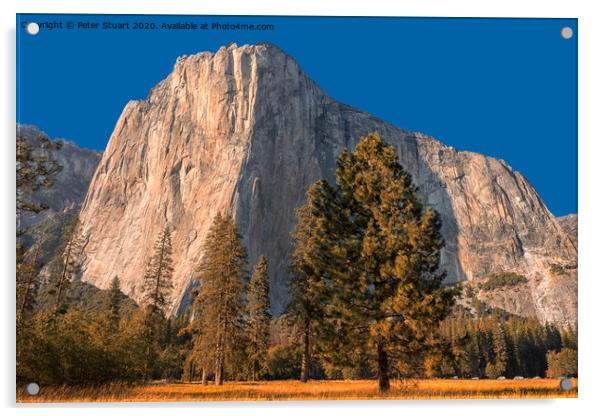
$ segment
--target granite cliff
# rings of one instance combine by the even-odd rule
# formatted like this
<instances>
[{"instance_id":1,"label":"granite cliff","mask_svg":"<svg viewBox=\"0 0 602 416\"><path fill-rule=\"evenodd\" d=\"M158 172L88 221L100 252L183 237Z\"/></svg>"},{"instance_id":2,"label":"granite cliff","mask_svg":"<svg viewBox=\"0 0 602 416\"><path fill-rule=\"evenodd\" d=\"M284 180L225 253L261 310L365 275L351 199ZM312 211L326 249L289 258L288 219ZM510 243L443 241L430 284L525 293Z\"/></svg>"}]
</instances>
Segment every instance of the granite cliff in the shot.
<instances>
[{"instance_id":1,"label":"granite cliff","mask_svg":"<svg viewBox=\"0 0 602 416\"><path fill-rule=\"evenodd\" d=\"M333 180L335 158L343 148L352 148L361 137L376 130L397 149L401 164L410 172L426 201L441 213L446 244L440 266L448 271L448 282L481 279L499 272L517 272L529 279L517 302L542 322L576 325L577 308L576 285L577 246L526 179L503 161L470 152L459 151L425 135L409 132L332 99L304 74L297 62L272 44L221 47L216 53L205 52L178 58L171 74L150 91L147 99L129 102L122 112L92 180L80 215L87 240L83 279L105 289L116 274L120 277L123 291L136 300L141 299L142 278L155 238L166 223L172 228L175 274L170 313L176 313L185 299L201 257L203 243L214 214L230 211L239 225L253 265L262 253L269 261L273 312L280 313L287 303L289 237L295 223L294 208L303 203L306 188L321 177ZM550 270L552 263L571 267L568 274L560 277ZM505 307L517 309L510 300Z\"/></svg>"},{"instance_id":2,"label":"granite cliff","mask_svg":"<svg viewBox=\"0 0 602 416\"><path fill-rule=\"evenodd\" d=\"M63 168L56 177L53 186L49 188L42 188L34 192L30 198L34 202L46 205L49 208L37 214L25 213L20 217L22 230L32 225L45 220L57 214L72 210L75 212L79 211L88 189L89 184L93 176L101 156L100 152L80 147L72 141L60 139L54 139L62 142L60 149L52 151L52 158ZM35 147L37 143L35 139L40 135L45 135L37 126L17 124L17 135L27 140Z\"/></svg>"},{"instance_id":3,"label":"granite cliff","mask_svg":"<svg viewBox=\"0 0 602 416\"><path fill-rule=\"evenodd\" d=\"M62 142L62 146L58 149L52 150L52 158L63 168L56 176L52 187L39 189L31 194L28 198L33 202L49 207L39 213L23 212L17 224L21 233L19 237L21 243L28 247L32 246L35 242L42 250L35 253L39 261L48 262L59 254L61 249L61 239L65 225L75 216L79 214L82 203L85 197L91 180L101 156L100 152L80 147L73 142L60 139L53 139ZM39 142L35 139L40 135L45 135L37 126L17 124L17 135L27 140L34 149L39 148ZM33 251L26 255L31 256ZM43 277L47 277L44 271Z\"/></svg>"}]
</instances>

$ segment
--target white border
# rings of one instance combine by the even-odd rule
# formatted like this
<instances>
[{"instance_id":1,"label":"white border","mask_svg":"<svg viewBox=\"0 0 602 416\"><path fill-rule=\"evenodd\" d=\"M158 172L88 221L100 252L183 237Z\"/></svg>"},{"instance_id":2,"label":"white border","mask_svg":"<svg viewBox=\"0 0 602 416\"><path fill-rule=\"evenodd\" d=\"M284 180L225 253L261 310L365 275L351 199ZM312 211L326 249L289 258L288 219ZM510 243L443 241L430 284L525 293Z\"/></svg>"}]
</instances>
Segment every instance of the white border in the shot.
<instances>
[{"instance_id":1,"label":"white border","mask_svg":"<svg viewBox=\"0 0 602 416\"><path fill-rule=\"evenodd\" d=\"M104 414L108 408L114 415L163 415L169 411L184 415L200 413L262 415L295 415L344 413L352 415L365 415L366 411L382 414L418 413L422 415L460 413L464 415L504 415L530 412L551 415L601 414L602 342L601 329L602 275L598 261L599 241L602 236L601 220L602 214L601 128L602 108L600 101L602 68L601 52L602 28L601 15L594 0L537 1L519 0L493 1L459 0L427 0L412 2L337 0L230 0L214 1L192 0L173 0L166 2L153 2L138 0L57 0L53 1L31 0L4 0L0 2L2 31L1 79L4 96L0 103L3 137L0 142L2 193L2 246L0 253L2 268L2 295L3 305L0 379L2 383L1 403L11 415L41 414L58 415ZM579 400L539 400L380 402L296 402L156 405L150 404L45 406L41 408L14 407L14 231L14 146L15 112L15 12L44 13L100 13L282 15L362 15L488 17L579 17L579 247L579 273L580 374Z\"/></svg>"}]
</instances>

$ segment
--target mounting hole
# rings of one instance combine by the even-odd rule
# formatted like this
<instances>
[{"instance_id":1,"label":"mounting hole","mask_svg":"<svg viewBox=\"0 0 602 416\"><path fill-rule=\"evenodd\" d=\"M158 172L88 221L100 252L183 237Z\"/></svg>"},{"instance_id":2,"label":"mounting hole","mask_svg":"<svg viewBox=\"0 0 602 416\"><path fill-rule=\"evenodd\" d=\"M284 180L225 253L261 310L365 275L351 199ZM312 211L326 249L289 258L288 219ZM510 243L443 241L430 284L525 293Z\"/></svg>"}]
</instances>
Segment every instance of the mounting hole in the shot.
<instances>
[{"instance_id":1,"label":"mounting hole","mask_svg":"<svg viewBox=\"0 0 602 416\"><path fill-rule=\"evenodd\" d=\"M565 39L571 39L573 36L573 31L571 27L563 27L560 33L562 38Z\"/></svg>"},{"instance_id":2,"label":"mounting hole","mask_svg":"<svg viewBox=\"0 0 602 416\"><path fill-rule=\"evenodd\" d=\"M571 380L569 379L562 379L560 383L560 389L566 391L571 390L573 386L573 384Z\"/></svg>"},{"instance_id":3,"label":"mounting hole","mask_svg":"<svg viewBox=\"0 0 602 416\"><path fill-rule=\"evenodd\" d=\"M30 35L37 35L39 32L40 28L38 24L34 22L31 22L26 25L26 32Z\"/></svg>"},{"instance_id":4,"label":"mounting hole","mask_svg":"<svg viewBox=\"0 0 602 416\"><path fill-rule=\"evenodd\" d=\"M32 395L36 395L38 394L40 390L40 386L36 383L30 383L26 386L26 390L27 394Z\"/></svg>"}]
</instances>

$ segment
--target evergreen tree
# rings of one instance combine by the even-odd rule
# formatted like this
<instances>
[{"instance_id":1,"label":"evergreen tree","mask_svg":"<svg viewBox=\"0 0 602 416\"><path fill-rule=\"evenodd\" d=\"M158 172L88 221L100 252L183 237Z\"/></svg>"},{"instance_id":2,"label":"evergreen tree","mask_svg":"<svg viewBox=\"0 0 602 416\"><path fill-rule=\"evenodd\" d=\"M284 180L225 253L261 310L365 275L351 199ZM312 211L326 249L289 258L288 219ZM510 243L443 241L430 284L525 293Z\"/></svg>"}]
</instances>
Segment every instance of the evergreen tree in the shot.
<instances>
[{"instance_id":1,"label":"evergreen tree","mask_svg":"<svg viewBox=\"0 0 602 416\"><path fill-rule=\"evenodd\" d=\"M144 378L160 377L160 369L157 365L165 332L164 328L166 322L165 313L168 306L168 299L173 287L172 282L173 271L171 234L167 224L157 237L152 255L148 263L144 277L144 287L143 306L139 312L140 316L136 323L139 332L137 336L145 351L143 369Z\"/></svg>"},{"instance_id":2,"label":"evergreen tree","mask_svg":"<svg viewBox=\"0 0 602 416\"><path fill-rule=\"evenodd\" d=\"M576 350L568 348L562 348L559 352L549 351L547 354L547 377L576 377L578 374L578 355Z\"/></svg>"},{"instance_id":3,"label":"evergreen tree","mask_svg":"<svg viewBox=\"0 0 602 416\"><path fill-rule=\"evenodd\" d=\"M173 287L172 280L173 273L172 250L171 235L167 224L158 237L155 244L153 254L148 264L144 278L144 303L149 307L151 312L163 314L168 306L168 299Z\"/></svg>"},{"instance_id":4,"label":"evergreen tree","mask_svg":"<svg viewBox=\"0 0 602 416\"><path fill-rule=\"evenodd\" d=\"M120 287L120 279L116 275L111 282L108 295L109 299L109 318L113 328L117 331L119 329L120 315L120 309L122 294Z\"/></svg>"},{"instance_id":5,"label":"evergreen tree","mask_svg":"<svg viewBox=\"0 0 602 416\"><path fill-rule=\"evenodd\" d=\"M37 213L47 209L46 205L35 202L30 199L31 194L36 191L43 188L49 188L54 184L54 180L62 168L52 156L52 151L62 148L62 142L50 140L47 136L40 134L33 140L28 140L18 135L16 139L16 197L17 229L19 233L20 217L23 212L28 212Z\"/></svg>"},{"instance_id":6,"label":"evergreen tree","mask_svg":"<svg viewBox=\"0 0 602 416\"><path fill-rule=\"evenodd\" d=\"M568 349L578 350L578 339L576 331L570 327L561 331L561 344L563 348L570 348Z\"/></svg>"},{"instance_id":7,"label":"evergreen tree","mask_svg":"<svg viewBox=\"0 0 602 416\"><path fill-rule=\"evenodd\" d=\"M64 230L63 239L63 249L62 260L57 275L53 277L54 282L52 282L53 288L52 292L56 295L54 313L64 313L66 307L64 298L68 288L69 284L79 272L83 259L83 254L84 236L81 234L79 218L77 216L67 224Z\"/></svg>"},{"instance_id":8,"label":"evergreen tree","mask_svg":"<svg viewBox=\"0 0 602 416\"><path fill-rule=\"evenodd\" d=\"M496 377L502 376L506 373L508 358L507 341L502 326L498 323L494 323L492 334L493 349L495 360L494 366Z\"/></svg>"},{"instance_id":9,"label":"evergreen tree","mask_svg":"<svg viewBox=\"0 0 602 416\"><path fill-rule=\"evenodd\" d=\"M327 316L332 329L326 328L327 358L335 361L343 355L349 358L351 351L366 347L371 353L377 368L379 392L388 390L391 367L405 363L414 363L427 347L429 335L449 312L454 302L455 291L441 286L446 273L439 271L439 253L444 243L441 237L439 215L431 208L425 208L417 195L410 176L397 162L395 148L386 144L377 133L361 139L352 154L345 151L338 157L336 175L336 214L329 218L330 252L334 257L325 279L327 283L330 301Z\"/></svg>"},{"instance_id":10,"label":"evergreen tree","mask_svg":"<svg viewBox=\"0 0 602 416\"><path fill-rule=\"evenodd\" d=\"M207 370L212 360L214 364L215 385L220 385L224 382L226 369L234 370L234 365L229 366L236 361L240 354L240 347L244 334L245 290L247 275L247 255L246 250L242 243L242 238L232 217L228 215L224 216L218 214L215 218L208 235L203 249L204 254L200 268L200 281L199 300L202 307L202 312L200 318L200 334L199 345L195 346L202 356L202 366Z\"/></svg>"},{"instance_id":11,"label":"evergreen tree","mask_svg":"<svg viewBox=\"0 0 602 416\"><path fill-rule=\"evenodd\" d=\"M247 337L249 344L248 350L251 369L251 377L253 381L257 380L260 370L265 368L266 355L269 347L270 325L271 318L269 294L269 287L268 264L266 259L262 254L257 264L248 286L247 327Z\"/></svg>"},{"instance_id":12,"label":"evergreen tree","mask_svg":"<svg viewBox=\"0 0 602 416\"><path fill-rule=\"evenodd\" d=\"M195 288L191 293L191 301L192 301L190 318L187 331L190 333L192 341L192 347L186 360L185 369L185 374L190 381L195 380L200 371L202 384L207 386L208 376L209 374L208 369L211 365L211 359L207 356L206 352L210 343L203 341L207 341L204 337L202 331L203 324L202 317L203 310L198 288Z\"/></svg>"},{"instance_id":13,"label":"evergreen tree","mask_svg":"<svg viewBox=\"0 0 602 416\"><path fill-rule=\"evenodd\" d=\"M17 254L16 271L17 283L16 287L17 303L16 317L18 321L25 318L25 316L32 312L36 304L36 299L40 285L39 277L39 271L41 267L38 260L41 243L37 241L31 249L32 253L32 258L28 260L24 260L25 254L23 247L17 247Z\"/></svg>"},{"instance_id":14,"label":"evergreen tree","mask_svg":"<svg viewBox=\"0 0 602 416\"><path fill-rule=\"evenodd\" d=\"M324 315L323 305L327 299L325 289L325 274L334 258L329 253L331 243L327 238L333 234L328 232L328 227L337 223L334 221L328 222L329 208L335 206L334 190L324 181L318 181L308 191L306 196L307 202L296 210L297 222L293 235L293 242L294 246L290 270L292 277L289 289L290 302L287 309L286 316L301 342L301 367L300 378L301 382L307 382L310 376L312 340L318 329L322 327Z\"/></svg>"}]
</instances>

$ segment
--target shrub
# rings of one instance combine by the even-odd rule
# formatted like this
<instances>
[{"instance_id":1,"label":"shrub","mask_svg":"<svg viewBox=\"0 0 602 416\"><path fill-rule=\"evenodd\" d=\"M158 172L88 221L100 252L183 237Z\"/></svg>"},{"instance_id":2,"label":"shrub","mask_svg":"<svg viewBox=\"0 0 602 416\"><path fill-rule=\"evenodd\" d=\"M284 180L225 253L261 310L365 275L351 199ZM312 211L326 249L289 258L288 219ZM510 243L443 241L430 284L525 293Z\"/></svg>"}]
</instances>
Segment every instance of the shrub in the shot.
<instances>
[{"instance_id":1,"label":"shrub","mask_svg":"<svg viewBox=\"0 0 602 416\"><path fill-rule=\"evenodd\" d=\"M496 363L496 364L489 362L486 366L485 370L485 374L487 378L492 379L497 379L502 376L503 376L504 372L502 366Z\"/></svg>"},{"instance_id":2,"label":"shrub","mask_svg":"<svg viewBox=\"0 0 602 416\"><path fill-rule=\"evenodd\" d=\"M269 379L297 379L300 375L300 359L298 351L293 347L289 345L276 345L268 350L266 362L266 377Z\"/></svg>"},{"instance_id":3,"label":"shrub","mask_svg":"<svg viewBox=\"0 0 602 416\"><path fill-rule=\"evenodd\" d=\"M554 263L550 265L550 271L556 275L560 276L561 275L566 275L567 273L566 268L560 264Z\"/></svg>"},{"instance_id":4,"label":"shrub","mask_svg":"<svg viewBox=\"0 0 602 416\"><path fill-rule=\"evenodd\" d=\"M511 287L528 282L525 276L510 272L506 273L502 273L489 277L485 282L481 284L481 289L485 291L489 291L497 289L503 287Z\"/></svg>"},{"instance_id":5,"label":"shrub","mask_svg":"<svg viewBox=\"0 0 602 416\"><path fill-rule=\"evenodd\" d=\"M574 377L578 375L578 355L576 350L568 348L563 348L558 352L550 351L546 354L547 362L547 377Z\"/></svg>"}]
</instances>

